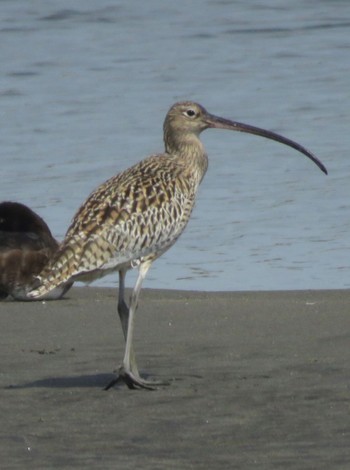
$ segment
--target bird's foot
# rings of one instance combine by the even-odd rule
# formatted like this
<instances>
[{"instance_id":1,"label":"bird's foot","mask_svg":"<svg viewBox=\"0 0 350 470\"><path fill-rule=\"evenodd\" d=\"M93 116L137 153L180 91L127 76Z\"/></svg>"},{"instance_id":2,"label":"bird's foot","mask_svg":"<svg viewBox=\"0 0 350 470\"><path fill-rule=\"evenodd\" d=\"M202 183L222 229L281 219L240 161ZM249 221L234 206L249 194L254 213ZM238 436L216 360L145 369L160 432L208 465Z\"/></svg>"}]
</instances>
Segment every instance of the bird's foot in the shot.
<instances>
[{"instance_id":1,"label":"bird's foot","mask_svg":"<svg viewBox=\"0 0 350 470\"><path fill-rule=\"evenodd\" d=\"M139 374L136 374L129 370L127 371L122 365L118 372L118 376L109 383L103 390L108 390L114 386L121 382L125 383L129 389L138 389L155 390L158 386L162 386L169 385L169 382L165 382L152 380L148 380L141 378Z\"/></svg>"}]
</instances>

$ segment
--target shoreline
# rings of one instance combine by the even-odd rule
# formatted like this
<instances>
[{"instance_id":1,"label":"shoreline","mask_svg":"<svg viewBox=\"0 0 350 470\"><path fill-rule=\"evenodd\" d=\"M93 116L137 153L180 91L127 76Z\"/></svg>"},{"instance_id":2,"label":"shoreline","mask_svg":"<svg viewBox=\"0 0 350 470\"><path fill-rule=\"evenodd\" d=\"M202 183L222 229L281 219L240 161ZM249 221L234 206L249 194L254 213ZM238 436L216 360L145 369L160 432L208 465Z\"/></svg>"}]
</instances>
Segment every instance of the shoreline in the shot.
<instances>
[{"instance_id":1,"label":"shoreline","mask_svg":"<svg viewBox=\"0 0 350 470\"><path fill-rule=\"evenodd\" d=\"M135 327L135 350L141 372L161 380L170 379L171 385L152 391L132 391L121 385L107 392L101 390L111 378L123 356L124 342L117 312L117 288L73 287L61 301L0 302L1 366L1 455L6 469L74 468L135 469L138 465L145 469L220 469L225 468L300 469L313 467L318 469L345 468L350 460L349 386L350 368L350 290L231 292L209 292L142 289Z\"/></svg>"}]
</instances>

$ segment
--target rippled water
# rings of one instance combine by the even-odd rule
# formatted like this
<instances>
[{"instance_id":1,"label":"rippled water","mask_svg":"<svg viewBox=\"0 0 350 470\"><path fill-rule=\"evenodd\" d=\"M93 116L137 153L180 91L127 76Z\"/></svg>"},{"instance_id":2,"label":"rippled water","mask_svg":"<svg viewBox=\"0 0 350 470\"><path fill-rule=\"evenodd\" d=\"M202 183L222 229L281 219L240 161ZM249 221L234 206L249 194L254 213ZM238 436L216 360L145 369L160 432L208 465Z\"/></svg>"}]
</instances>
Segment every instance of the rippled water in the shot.
<instances>
[{"instance_id":1,"label":"rippled water","mask_svg":"<svg viewBox=\"0 0 350 470\"><path fill-rule=\"evenodd\" d=\"M341 288L350 286L350 159L349 106L350 72L350 4L347 0L279 1L180 0L176 2L84 0L72 1L2 0L0 4L1 73L0 86L0 133L1 151L0 200L15 200L27 204L42 215L58 238L62 238L74 213L92 189L109 177L151 153L162 150L162 122L169 106L178 99L192 99L201 103L213 113L274 130L298 141L316 153L329 169L329 177L325 176L306 158L291 149L260 138L225 131L211 130L202 135L210 160L209 170L201 188L193 217L185 233L171 250L156 262L145 285L149 287L213 290ZM115 285L116 275L99 281L100 285Z\"/></svg>"}]
</instances>

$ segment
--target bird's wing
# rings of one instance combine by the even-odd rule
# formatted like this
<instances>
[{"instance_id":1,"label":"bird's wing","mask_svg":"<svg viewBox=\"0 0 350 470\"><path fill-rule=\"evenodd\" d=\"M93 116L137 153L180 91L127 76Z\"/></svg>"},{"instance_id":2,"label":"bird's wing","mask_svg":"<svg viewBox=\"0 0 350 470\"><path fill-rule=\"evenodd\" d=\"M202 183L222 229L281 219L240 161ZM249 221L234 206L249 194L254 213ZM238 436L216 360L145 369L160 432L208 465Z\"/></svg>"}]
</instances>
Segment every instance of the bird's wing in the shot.
<instances>
[{"instance_id":1,"label":"bird's wing","mask_svg":"<svg viewBox=\"0 0 350 470\"><path fill-rule=\"evenodd\" d=\"M156 257L172 245L182 232L188 221L193 207L195 192L188 183L188 178L181 178L182 166L162 155L150 157L107 181L95 190L77 212L63 242L53 259L39 276L44 287L40 291L49 290L72 278L77 279L91 273L101 275L101 271L115 269L119 266L152 254Z\"/></svg>"}]
</instances>

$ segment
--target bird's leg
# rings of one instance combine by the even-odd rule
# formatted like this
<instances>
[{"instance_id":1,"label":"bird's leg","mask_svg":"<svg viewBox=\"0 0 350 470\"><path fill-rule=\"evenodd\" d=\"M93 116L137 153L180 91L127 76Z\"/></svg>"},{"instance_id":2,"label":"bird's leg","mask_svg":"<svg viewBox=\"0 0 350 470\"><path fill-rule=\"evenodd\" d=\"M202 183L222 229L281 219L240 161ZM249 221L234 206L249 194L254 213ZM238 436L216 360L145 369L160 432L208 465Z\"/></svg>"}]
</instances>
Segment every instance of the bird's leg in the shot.
<instances>
[{"instance_id":1,"label":"bird's leg","mask_svg":"<svg viewBox=\"0 0 350 470\"><path fill-rule=\"evenodd\" d=\"M125 301L125 284L126 270L119 270L119 281L118 304L117 308L122 328L125 341L127 340L128 331L129 315L130 310L128 306ZM130 358L130 367L134 376L140 378L137 366L133 349L131 349ZM108 390L115 385L125 379L120 375L107 384L104 390Z\"/></svg>"},{"instance_id":2,"label":"bird's leg","mask_svg":"<svg viewBox=\"0 0 350 470\"><path fill-rule=\"evenodd\" d=\"M125 301L125 284L126 270L120 270L119 273L119 284L118 307L118 312L120 319L124 336L125 342L127 339L128 326L129 314L129 308ZM131 351L131 360L130 358L131 366L131 370L135 376L139 376L139 374L133 349Z\"/></svg>"},{"instance_id":3,"label":"bird's leg","mask_svg":"<svg viewBox=\"0 0 350 470\"><path fill-rule=\"evenodd\" d=\"M133 350L132 346L135 318L135 313L137 308L139 295L141 290L143 281L151 265L150 261L140 264L138 277L133 291L131 297L129 311L125 352L122 366L120 369L119 373L129 388L138 388L153 389L154 384L142 379L139 375L135 375L132 369Z\"/></svg>"},{"instance_id":4,"label":"bird's leg","mask_svg":"<svg viewBox=\"0 0 350 470\"><path fill-rule=\"evenodd\" d=\"M125 273L120 272L121 288L121 292L119 293L118 310L121 320L123 331L126 338L126 345L123 363L119 370L119 376L104 388L107 390L122 380L124 381L129 388L133 389L140 388L153 390L156 385L165 385L167 384L162 382L148 381L141 378L138 371L133 350L132 344L134 328L134 316L137 308L139 295L140 293L143 281L151 265L151 261L147 261L139 265L139 274L133 291L131 296L130 307L128 308L124 300L124 287Z\"/></svg>"}]
</instances>

